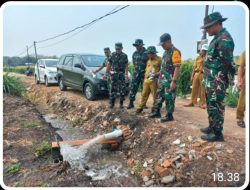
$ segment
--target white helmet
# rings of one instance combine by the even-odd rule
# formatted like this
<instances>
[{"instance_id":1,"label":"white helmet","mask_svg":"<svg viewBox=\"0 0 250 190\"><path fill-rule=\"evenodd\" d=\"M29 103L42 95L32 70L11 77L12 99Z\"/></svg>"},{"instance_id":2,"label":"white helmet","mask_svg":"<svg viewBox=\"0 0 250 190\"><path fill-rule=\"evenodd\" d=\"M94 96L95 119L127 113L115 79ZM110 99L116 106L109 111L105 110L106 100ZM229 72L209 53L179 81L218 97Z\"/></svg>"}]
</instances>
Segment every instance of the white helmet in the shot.
<instances>
[{"instance_id":1,"label":"white helmet","mask_svg":"<svg viewBox=\"0 0 250 190\"><path fill-rule=\"evenodd\" d=\"M203 44L201 48L201 50L203 50L207 51L208 49L208 45L207 44Z\"/></svg>"}]
</instances>

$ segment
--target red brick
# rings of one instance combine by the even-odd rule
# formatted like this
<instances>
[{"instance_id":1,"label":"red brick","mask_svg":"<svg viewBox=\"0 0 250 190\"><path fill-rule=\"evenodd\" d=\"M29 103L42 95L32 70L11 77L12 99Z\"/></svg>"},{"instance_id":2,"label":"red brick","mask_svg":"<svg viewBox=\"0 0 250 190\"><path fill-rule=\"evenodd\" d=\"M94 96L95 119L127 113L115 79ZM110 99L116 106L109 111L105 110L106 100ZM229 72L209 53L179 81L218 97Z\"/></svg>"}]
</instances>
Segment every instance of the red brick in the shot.
<instances>
[{"instance_id":1,"label":"red brick","mask_svg":"<svg viewBox=\"0 0 250 190\"><path fill-rule=\"evenodd\" d=\"M141 173L141 177L144 178L145 176L150 177L151 173L149 171L145 170L144 169Z\"/></svg>"},{"instance_id":2,"label":"red brick","mask_svg":"<svg viewBox=\"0 0 250 190\"><path fill-rule=\"evenodd\" d=\"M161 165L165 168L170 167L171 163L171 161L169 160L164 160L163 164Z\"/></svg>"},{"instance_id":3,"label":"red brick","mask_svg":"<svg viewBox=\"0 0 250 190\"><path fill-rule=\"evenodd\" d=\"M169 175L169 172L167 168L162 167L158 165L155 166L155 171L160 175L158 176L163 177Z\"/></svg>"},{"instance_id":4,"label":"red brick","mask_svg":"<svg viewBox=\"0 0 250 190\"><path fill-rule=\"evenodd\" d=\"M134 160L133 159L129 159L127 162L128 165L130 166L134 164Z\"/></svg>"}]
</instances>

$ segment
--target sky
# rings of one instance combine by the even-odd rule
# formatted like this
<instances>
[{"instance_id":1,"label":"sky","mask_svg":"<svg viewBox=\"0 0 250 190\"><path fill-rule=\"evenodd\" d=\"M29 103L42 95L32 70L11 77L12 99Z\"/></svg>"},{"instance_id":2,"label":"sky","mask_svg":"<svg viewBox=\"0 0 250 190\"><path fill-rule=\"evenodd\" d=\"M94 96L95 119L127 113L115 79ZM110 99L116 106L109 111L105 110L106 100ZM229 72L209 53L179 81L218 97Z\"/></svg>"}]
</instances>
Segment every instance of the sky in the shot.
<instances>
[{"instance_id":1,"label":"sky","mask_svg":"<svg viewBox=\"0 0 250 190\"><path fill-rule=\"evenodd\" d=\"M156 46L160 56L163 52L161 47L156 45L159 43L159 37L164 33L169 33L172 37L172 42L181 52L184 60L190 58L194 59L197 55L196 50L196 42L202 38L202 31L200 28L203 24L203 20L205 12L205 5L188 5L182 6L178 5L132 5L115 14L108 16L94 24L89 28L66 40L53 46L45 47L68 37L72 34L53 40L46 42L37 44L37 53L45 55L55 55L59 56L66 53L88 53L103 54L103 47L110 47L113 52L115 42L123 42L123 50L128 56L130 61L135 48L132 45L137 38L143 39L146 48L151 45ZM118 5L20 5L8 5L3 11L3 56L15 56L24 51L27 45L32 45L34 41L42 40L70 30L76 27L87 23L105 14L115 8ZM246 14L244 8L238 5L215 5L214 7L210 5L209 9L209 13L219 11L223 17L229 18L222 24L231 34L235 43L235 48L234 55L239 55L246 47L245 41L246 36L245 25L245 20ZM29 54L34 54L34 48L30 48ZM209 37L209 41L213 38Z\"/></svg>"}]
</instances>

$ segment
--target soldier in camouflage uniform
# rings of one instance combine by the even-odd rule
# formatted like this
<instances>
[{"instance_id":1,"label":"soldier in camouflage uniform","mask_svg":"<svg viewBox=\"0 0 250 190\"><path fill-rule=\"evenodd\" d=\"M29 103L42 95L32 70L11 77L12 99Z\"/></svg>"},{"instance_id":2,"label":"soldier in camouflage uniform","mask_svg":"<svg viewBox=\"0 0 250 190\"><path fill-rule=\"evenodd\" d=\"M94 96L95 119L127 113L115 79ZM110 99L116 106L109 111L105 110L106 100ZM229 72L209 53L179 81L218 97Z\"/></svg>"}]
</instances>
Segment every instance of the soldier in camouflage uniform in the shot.
<instances>
[{"instance_id":1,"label":"soldier in camouflage uniform","mask_svg":"<svg viewBox=\"0 0 250 190\"><path fill-rule=\"evenodd\" d=\"M143 46L143 40L139 39L136 39L134 44L132 45L136 47L136 51L134 52L132 56L132 60L134 65L134 71L132 80L131 85L129 97L130 102L127 108L129 109L134 108L134 104L133 103L135 100L136 95L139 87L140 86L142 87L144 79L145 71L146 66L148 58L146 51L146 50Z\"/></svg>"},{"instance_id":2,"label":"soldier in camouflage uniform","mask_svg":"<svg viewBox=\"0 0 250 190\"><path fill-rule=\"evenodd\" d=\"M229 85L232 85L232 79L235 73L235 69L233 59L234 42L231 36L227 30L222 26L222 22L228 18L223 18L219 12L215 12L204 18L204 24L201 28L205 30L210 36L214 36L213 40L211 41L208 49L207 56L204 63L204 77L203 82L205 86L206 94L206 98L208 116L209 126L200 130L207 135L202 135L201 138L208 141L225 141L222 133L224 120L224 116L225 106L223 101L226 94L226 90Z\"/></svg>"},{"instance_id":3,"label":"soldier in camouflage uniform","mask_svg":"<svg viewBox=\"0 0 250 190\"><path fill-rule=\"evenodd\" d=\"M169 34L165 33L160 38L160 44L165 51L162 58L161 68L159 77L158 86L157 99L155 104L152 110L152 112L149 116L150 118L161 117L160 110L162 106L162 103L165 102L166 106L166 112L167 112L166 116L161 118L161 122L165 122L174 120L173 115L175 105L176 91L176 81L182 61L181 58L181 53L178 49L174 47L171 40L171 36Z\"/></svg>"},{"instance_id":4,"label":"soldier in camouflage uniform","mask_svg":"<svg viewBox=\"0 0 250 190\"><path fill-rule=\"evenodd\" d=\"M106 72L104 76L105 77L108 75L106 74L110 74L111 79L110 98L110 108L113 108L115 103L115 99L118 92L120 95L120 108L123 108L123 102L125 99L126 84L126 80L128 80L128 58L126 54L122 52L123 47L121 42L117 43L115 45L116 52L113 52L110 57L107 67Z\"/></svg>"},{"instance_id":5,"label":"soldier in camouflage uniform","mask_svg":"<svg viewBox=\"0 0 250 190\"><path fill-rule=\"evenodd\" d=\"M111 52L109 47L105 47L107 48L104 48L104 53L106 57L103 62L102 66L101 66L95 71L92 72L95 74L96 74L104 68L106 68L108 63L108 61L111 55ZM103 79L107 80L108 85L108 89L110 89L110 78L108 75L107 77Z\"/></svg>"}]
</instances>

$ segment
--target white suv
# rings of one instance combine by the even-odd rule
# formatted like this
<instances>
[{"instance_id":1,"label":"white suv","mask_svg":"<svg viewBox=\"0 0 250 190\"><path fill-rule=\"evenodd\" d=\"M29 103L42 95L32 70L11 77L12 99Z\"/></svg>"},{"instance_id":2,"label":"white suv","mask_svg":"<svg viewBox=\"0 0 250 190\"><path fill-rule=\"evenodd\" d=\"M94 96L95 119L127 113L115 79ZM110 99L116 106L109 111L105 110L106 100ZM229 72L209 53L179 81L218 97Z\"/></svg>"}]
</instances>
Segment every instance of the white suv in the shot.
<instances>
[{"instance_id":1,"label":"white suv","mask_svg":"<svg viewBox=\"0 0 250 190\"><path fill-rule=\"evenodd\" d=\"M57 67L58 59L39 59L36 65L35 66L35 80L36 84L43 83L45 83L46 86L48 86L51 84L57 84L58 82L56 78L57 72Z\"/></svg>"}]
</instances>

